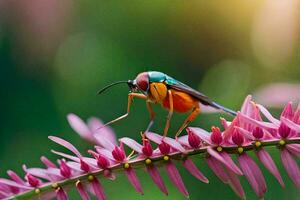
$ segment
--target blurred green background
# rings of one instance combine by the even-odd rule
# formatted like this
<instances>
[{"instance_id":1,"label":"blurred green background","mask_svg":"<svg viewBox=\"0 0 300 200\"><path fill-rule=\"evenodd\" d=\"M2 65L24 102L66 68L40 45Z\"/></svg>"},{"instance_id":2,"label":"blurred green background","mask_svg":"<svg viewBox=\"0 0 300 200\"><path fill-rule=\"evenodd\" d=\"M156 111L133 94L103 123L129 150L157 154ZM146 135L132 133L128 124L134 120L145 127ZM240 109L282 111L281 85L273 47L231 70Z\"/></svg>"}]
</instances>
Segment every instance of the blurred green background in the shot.
<instances>
[{"instance_id":1,"label":"blurred green background","mask_svg":"<svg viewBox=\"0 0 300 200\"><path fill-rule=\"evenodd\" d=\"M96 95L97 90L112 81L132 79L140 72L150 70L162 71L198 89L219 103L238 110L244 98L249 93L255 94L258 89L272 83L292 83L297 90L300 76L300 32L300 4L299 0L279 1L268 0L240 1L159 1L155 0L151 1L30 0L22 1L0 1L0 104L1 108L0 123L0 175L5 176L6 170L11 169L21 172L21 164L26 163L29 167L40 166L39 156L45 155L55 160L56 156L50 153L50 149L61 149L47 139L47 135L55 135L68 139L83 152L91 147L72 131L66 120L66 115L72 112L85 119L91 116L97 116L106 122L124 113L126 109L128 89L124 86L117 86L101 96ZM115 182L103 181L109 199L184 199L165 177L170 194L169 198L162 195L144 171L138 171L146 195L138 196L122 175ZM189 191L191 199L237 199L232 190L217 179L202 160L195 158L196 162L210 180L210 184L206 185L201 183L179 167ZM128 136L138 139L140 131L145 129L149 120L144 101L135 100L130 117L112 126L119 137ZM264 170L268 186L267 199L300 199L300 193L288 178L282 168L277 151L273 149L272 154L283 174L287 189L281 189L277 181ZM208 129L212 125L219 125L220 114L203 114L194 121L193 125ZM167 112L158 106L154 106L158 116L153 130L158 132L162 130ZM169 133L175 133L186 115L175 114ZM256 198L246 181L242 179L249 200ZM272 95L260 95L260 101L273 100ZM76 192L71 192L71 199L78 199ZM287 93L286 99L294 98ZM279 110L275 108L274 113L278 114Z\"/></svg>"}]
</instances>

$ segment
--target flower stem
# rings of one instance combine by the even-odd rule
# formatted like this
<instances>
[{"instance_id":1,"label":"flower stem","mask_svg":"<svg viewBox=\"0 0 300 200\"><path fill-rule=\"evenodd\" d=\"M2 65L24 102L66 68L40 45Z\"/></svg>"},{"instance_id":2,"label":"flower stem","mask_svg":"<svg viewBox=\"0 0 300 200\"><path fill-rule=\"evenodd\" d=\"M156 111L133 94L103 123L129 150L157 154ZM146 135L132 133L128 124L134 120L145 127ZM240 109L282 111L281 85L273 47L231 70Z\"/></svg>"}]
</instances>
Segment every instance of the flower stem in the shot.
<instances>
[{"instance_id":1,"label":"flower stem","mask_svg":"<svg viewBox=\"0 0 300 200\"><path fill-rule=\"evenodd\" d=\"M38 197L44 194L56 191L54 185L66 189L76 186L74 185L79 181L84 184L89 182L89 176L91 175L97 177L104 177L103 174L104 170L100 169L101 170L94 171L90 173L86 173L79 176L64 180L51 184L47 184L29 191L19 194L11 198L12 199L20 200L31 199L38 199ZM263 147L281 147L287 144L300 144L300 138L290 138L286 140L279 139L267 141L259 141L259 147L256 142L254 142L248 145L239 147L235 146L229 147L222 147L220 150L232 154L238 154L247 151L256 150ZM212 148L209 146L205 146L196 150L192 149L184 153L180 152L176 152L169 155L170 159L177 160L183 160L189 156L194 156L198 155L207 156L207 148ZM137 169L145 167L145 160L141 160L137 161L132 160L130 163L130 167ZM163 165L164 161L164 155L159 157L151 158L151 161L157 165ZM121 164L108 169L115 173L120 172L124 170L124 166L125 165ZM242 152L240 151L242 147Z\"/></svg>"}]
</instances>

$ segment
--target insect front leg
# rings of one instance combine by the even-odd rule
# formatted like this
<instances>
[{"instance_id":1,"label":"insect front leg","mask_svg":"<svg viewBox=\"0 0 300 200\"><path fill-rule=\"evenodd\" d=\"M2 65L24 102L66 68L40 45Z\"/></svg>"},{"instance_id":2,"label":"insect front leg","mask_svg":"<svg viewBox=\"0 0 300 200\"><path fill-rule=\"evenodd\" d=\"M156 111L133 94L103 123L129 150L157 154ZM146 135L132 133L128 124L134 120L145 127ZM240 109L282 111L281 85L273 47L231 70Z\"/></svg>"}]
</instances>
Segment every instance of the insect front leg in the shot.
<instances>
[{"instance_id":1,"label":"insect front leg","mask_svg":"<svg viewBox=\"0 0 300 200\"><path fill-rule=\"evenodd\" d=\"M174 109L173 106L173 98L172 91L170 90L168 90L169 104L169 112L167 118L166 124L164 130L164 135L162 136L166 137L167 135L170 124L170 121L173 114Z\"/></svg>"},{"instance_id":2,"label":"insect front leg","mask_svg":"<svg viewBox=\"0 0 300 200\"><path fill-rule=\"evenodd\" d=\"M146 100L147 98L147 96L143 94L137 93L130 93L129 92L128 97L127 112L123 115L107 123L101 127L99 129L106 126L114 123L125 118L129 115L131 106L132 104L133 98L135 97L137 98Z\"/></svg>"}]
</instances>

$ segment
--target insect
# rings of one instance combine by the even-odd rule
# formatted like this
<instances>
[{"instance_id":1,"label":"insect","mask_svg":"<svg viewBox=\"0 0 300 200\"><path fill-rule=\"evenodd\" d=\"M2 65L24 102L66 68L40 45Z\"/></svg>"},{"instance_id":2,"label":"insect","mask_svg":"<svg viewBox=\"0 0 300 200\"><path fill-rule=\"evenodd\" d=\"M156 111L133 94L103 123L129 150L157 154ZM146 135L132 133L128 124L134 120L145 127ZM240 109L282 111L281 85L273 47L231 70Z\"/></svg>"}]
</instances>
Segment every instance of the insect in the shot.
<instances>
[{"instance_id":1,"label":"insect","mask_svg":"<svg viewBox=\"0 0 300 200\"><path fill-rule=\"evenodd\" d=\"M206 96L192 88L181 82L161 72L155 71L151 71L147 72L143 72L137 75L137 77L133 80L123 81L119 81L106 86L97 93L100 94L109 88L115 85L120 84L127 83L129 87L130 91L128 95L128 99L127 112L123 115L105 124L104 126L111 124L125 118L129 115L131 106L132 104L133 98L137 98L145 100L147 108L150 114L150 122L146 130L147 131L150 129L154 122L155 114L152 108L152 103L161 104L164 108L168 110L168 114L164 130L164 136L166 136L170 125L170 121L174 111L181 113L186 113L190 112L189 116L186 119L180 127L175 136L177 138L180 134L200 113L200 108L201 104L215 108L223 111L232 115L236 115L236 112L222 106L214 102Z\"/></svg>"}]
</instances>

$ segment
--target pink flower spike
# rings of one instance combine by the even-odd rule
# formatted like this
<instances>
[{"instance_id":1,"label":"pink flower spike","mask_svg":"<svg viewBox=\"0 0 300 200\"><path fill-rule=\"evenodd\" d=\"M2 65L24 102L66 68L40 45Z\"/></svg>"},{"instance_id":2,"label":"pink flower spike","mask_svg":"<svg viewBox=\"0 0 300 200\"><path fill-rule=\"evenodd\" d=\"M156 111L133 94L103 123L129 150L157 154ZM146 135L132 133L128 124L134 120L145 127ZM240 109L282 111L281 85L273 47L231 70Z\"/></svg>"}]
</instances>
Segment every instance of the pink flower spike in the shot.
<instances>
[{"instance_id":1,"label":"pink flower spike","mask_svg":"<svg viewBox=\"0 0 300 200\"><path fill-rule=\"evenodd\" d=\"M109 141L115 145L117 145L116 135L115 134L113 130L108 126L103 127L104 123L103 125L102 121L94 117L90 117L92 118L88 119L88 126L94 135L98 134L103 137L107 138ZM102 129L99 129L100 128Z\"/></svg>"},{"instance_id":2,"label":"pink flower spike","mask_svg":"<svg viewBox=\"0 0 300 200\"><path fill-rule=\"evenodd\" d=\"M170 179L172 182L186 198L189 198L189 194L187 190L179 173L176 167L170 159L166 164L165 166L167 173L170 178Z\"/></svg>"},{"instance_id":3,"label":"pink flower spike","mask_svg":"<svg viewBox=\"0 0 300 200\"><path fill-rule=\"evenodd\" d=\"M40 181L35 177L28 173L26 174L26 178L28 182L30 185L30 186L35 187L39 186L40 185Z\"/></svg>"},{"instance_id":4,"label":"pink flower spike","mask_svg":"<svg viewBox=\"0 0 300 200\"><path fill-rule=\"evenodd\" d=\"M297 163L287 149L283 149L281 152L281 158L283 165L287 172L289 176L294 183L299 189L300 187L300 170L297 164Z\"/></svg>"},{"instance_id":5,"label":"pink flower spike","mask_svg":"<svg viewBox=\"0 0 300 200\"><path fill-rule=\"evenodd\" d=\"M40 159L43 164L48 168L56 168L56 165L46 157L44 156L43 155Z\"/></svg>"},{"instance_id":6,"label":"pink flower spike","mask_svg":"<svg viewBox=\"0 0 300 200\"><path fill-rule=\"evenodd\" d=\"M150 176L153 181L158 187L165 195L168 195L168 192L163 180L157 168L153 165L150 165L146 167L147 171L150 175Z\"/></svg>"},{"instance_id":7,"label":"pink flower spike","mask_svg":"<svg viewBox=\"0 0 300 200\"><path fill-rule=\"evenodd\" d=\"M238 156L238 160L240 164L240 166L244 174L251 186L254 191L259 198L263 198L264 194L266 191L266 184L265 180L261 171L255 162L245 153L243 154Z\"/></svg>"},{"instance_id":8,"label":"pink flower spike","mask_svg":"<svg viewBox=\"0 0 300 200\"><path fill-rule=\"evenodd\" d=\"M142 150L143 146L134 140L130 138L126 137L122 137L124 138L119 139L119 141L125 144L129 147L135 151L139 153L142 153Z\"/></svg>"},{"instance_id":9,"label":"pink flower spike","mask_svg":"<svg viewBox=\"0 0 300 200\"><path fill-rule=\"evenodd\" d=\"M56 189L55 193L56 191L56 194L57 200L68 200L68 199L67 195L63 189L59 187L60 188Z\"/></svg>"},{"instance_id":10,"label":"pink flower spike","mask_svg":"<svg viewBox=\"0 0 300 200\"><path fill-rule=\"evenodd\" d=\"M293 155L299 157L300 157L300 144L288 144L285 146L288 151Z\"/></svg>"},{"instance_id":11,"label":"pink flower spike","mask_svg":"<svg viewBox=\"0 0 300 200\"><path fill-rule=\"evenodd\" d=\"M269 153L265 150L263 149L259 149L261 150L256 151L256 154L258 158L262 163L269 171L277 180L284 189L285 185L281 176L278 170L278 169L275 164Z\"/></svg>"},{"instance_id":12,"label":"pink flower spike","mask_svg":"<svg viewBox=\"0 0 300 200\"><path fill-rule=\"evenodd\" d=\"M48 138L53 141L62 146L63 146L72 152L79 158L81 158L82 157L80 153L72 144L65 140L61 138L53 136L49 136Z\"/></svg>"},{"instance_id":13,"label":"pink flower spike","mask_svg":"<svg viewBox=\"0 0 300 200\"><path fill-rule=\"evenodd\" d=\"M187 132L191 132L198 136L199 138L208 144L211 144L210 135L212 135L208 132L200 128L194 127L189 127L188 129L187 127Z\"/></svg>"},{"instance_id":14,"label":"pink flower spike","mask_svg":"<svg viewBox=\"0 0 300 200\"><path fill-rule=\"evenodd\" d=\"M90 200L90 199L87 192L84 187L82 183L79 181L77 183L76 181L76 186L77 190L79 193L82 200Z\"/></svg>"},{"instance_id":15,"label":"pink flower spike","mask_svg":"<svg viewBox=\"0 0 300 200\"><path fill-rule=\"evenodd\" d=\"M135 172L133 168L129 167L129 168L124 170L125 174L126 174L129 181L138 193L142 194L142 195L144 194L140 183Z\"/></svg>"},{"instance_id":16,"label":"pink flower spike","mask_svg":"<svg viewBox=\"0 0 300 200\"><path fill-rule=\"evenodd\" d=\"M183 161L183 166L195 177L201 181L205 183L209 183L209 180L203 175L192 161L193 160L187 159Z\"/></svg>"},{"instance_id":17,"label":"pink flower spike","mask_svg":"<svg viewBox=\"0 0 300 200\"><path fill-rule=\"evenodd\" d=\"M106 196L104 192L103 188L99 180L95 177L93 177L93 180L91 182L92 187L96 197L97 197L98 200L106 200Z\"/></svg>"},{"instance_id":18,"label":"pink flower spike","mask_svg":"<svg viewBox=\"0 0 300 200\"><path fill-rule=\"evenodd\" d=\"M229 183L229 178L223 167L219 161L213 157L211 156L210 156L206 159L207 161L207 163L210 168L220 180L224 183Z\"/></svg>"}]
</instances>

